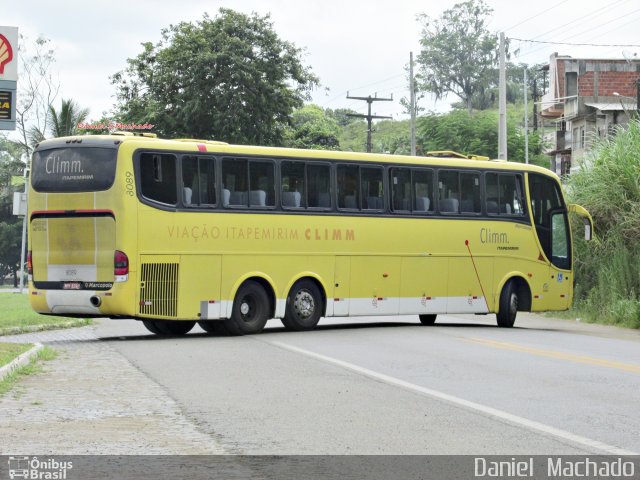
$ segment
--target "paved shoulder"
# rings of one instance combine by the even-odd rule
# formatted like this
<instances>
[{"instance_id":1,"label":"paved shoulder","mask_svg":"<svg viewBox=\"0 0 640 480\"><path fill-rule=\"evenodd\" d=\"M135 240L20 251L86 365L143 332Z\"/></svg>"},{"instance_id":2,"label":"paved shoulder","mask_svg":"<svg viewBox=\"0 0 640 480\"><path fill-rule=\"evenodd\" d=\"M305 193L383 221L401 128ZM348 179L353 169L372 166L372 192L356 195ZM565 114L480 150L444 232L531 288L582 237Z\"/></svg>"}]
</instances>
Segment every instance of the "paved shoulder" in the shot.
<instances>
[{"instance_id":1,"label":"paved shoulder","mask_svg":"<svg viewBox=\"0 0 640 480\"><path fill-rule=\"evenodd\" d=\"M0 398L0 438L0 455L35 454L219 454L224 452L213 437L203 432L183 414L179 406L160 385L150 379L110 346L96 338L93 326L69 330L33 333L2 338L6 341L39 342L52 345L60 352L56 359L45 364L45 372L22 380L15 390Z\"/></svg>"}]
</instances>

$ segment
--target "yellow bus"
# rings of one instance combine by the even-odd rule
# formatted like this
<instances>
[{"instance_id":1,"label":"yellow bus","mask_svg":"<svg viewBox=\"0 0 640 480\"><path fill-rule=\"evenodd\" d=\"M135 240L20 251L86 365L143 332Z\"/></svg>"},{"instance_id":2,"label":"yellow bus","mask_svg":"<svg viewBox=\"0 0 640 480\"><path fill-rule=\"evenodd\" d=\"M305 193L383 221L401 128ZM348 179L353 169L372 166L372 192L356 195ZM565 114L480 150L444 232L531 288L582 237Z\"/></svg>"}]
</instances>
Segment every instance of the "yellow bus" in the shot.
<instances>
[{"instance_id":1,"label":"yellow bus","mask_svg":"<svg viewBox=\"0 0 640 480\"><path fill-rule=\"evenodd\" d=\"M423 324L432 325L439 314L496 314L499 327L512 327L518 311L565 310L571 305L573 292L572 241L568 211L583 215L588 237L593 225L586 209L565 204L558 176L543 168L517 163L450 158L397 156L230 145L216 141L168 140L123 134L105 136L84 136L45 140L37 146L32 159L29 199L29 288L32 308L43 314L139 319L152 332L163 336L188 333L197 322L207 332L219 331L237 335L261 332L268 319L279 318L288 330L309 330L323 317L391 315L417 315Z\"/></svg>"}]
</instances>

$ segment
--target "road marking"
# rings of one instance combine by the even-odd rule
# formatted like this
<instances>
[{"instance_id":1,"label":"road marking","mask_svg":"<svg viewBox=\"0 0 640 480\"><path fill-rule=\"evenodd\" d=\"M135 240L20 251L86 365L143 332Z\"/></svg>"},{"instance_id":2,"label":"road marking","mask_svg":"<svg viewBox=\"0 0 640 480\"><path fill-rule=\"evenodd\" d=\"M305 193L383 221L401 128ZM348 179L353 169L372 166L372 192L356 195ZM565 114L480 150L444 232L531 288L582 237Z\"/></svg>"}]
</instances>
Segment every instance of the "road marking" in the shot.
<instances>
[{"instance_id":1,"label":"road marking","mask_svg":"<svg viewBox=\"0 0 640 480\"><path fill-rule=\"evenodd\" d=\"M611 454L618 455L639 455L637 453L607 444L538 422L531 420L497 409L470 401L442 392L421 386L350 363L277 341L266 341L265 343L293 352L341 367L381 382L400 387L425 395L429 396L495 417L523 427L575 443L579 445Z\"/></svg>"},{"instance_id":2,"label":"road marking","mask_svg":"<svg viewBox=\"0 0 640 480\"><path fill-rule=\"evenodd\" d=\"M493 347L526 353L534 355L564 360L578 363L598 366L626 371L634 373L640 373L640 365L621 362L593 357L574 354L551 350L541 349L522 345L479 338L468 338L463 341L471 342Z\"/></svg>"}]
</instances>

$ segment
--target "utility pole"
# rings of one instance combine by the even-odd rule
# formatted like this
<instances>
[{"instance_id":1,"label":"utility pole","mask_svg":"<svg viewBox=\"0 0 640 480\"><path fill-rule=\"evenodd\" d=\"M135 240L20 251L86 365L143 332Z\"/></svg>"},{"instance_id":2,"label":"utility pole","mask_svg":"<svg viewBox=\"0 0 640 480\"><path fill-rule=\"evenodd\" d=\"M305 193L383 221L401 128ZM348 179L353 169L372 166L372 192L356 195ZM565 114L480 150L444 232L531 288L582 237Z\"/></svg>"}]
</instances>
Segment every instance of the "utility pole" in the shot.
<instances>
[{"instance_id":1,"label":"utility pole","mask_svg":"<svg viewBox=\"0 0 640 480\"><path fill-rule=\"evenodd\" d=\"M349 95L349 92L347 92L347 99L352 99L366 101L368 104L368 115L360 114L347 114L348 116L362 118L366 118L368 123L367 142L367 152L371 153L372 149L372 119L393 119L389 116L379 116L371 114L371 106L374 101L393 101L393 96L390 98L378 98L376 93L374 97L370 95L367 97L353 97Z\"/></svg>"},{"instance_id":2,"label":"utility pole","mask_svg":"<svg viewBox=\"0 0 640 480\"><path fill-rule=\"evenodd\" d=\"M525 163L528 164L529 162L528 133L528 96L527 73L527 69L525 65L524 72L524 118L525 140Z\"/></svg>"},{"instance_id":3,"label":"utility pole","mask_svg":"<svg viewBox=\"0 0 640 480\"><path fill-rule=\"evenodd\" d=\"M410 52L410 115L411 113L410 131L411 156L416 156L416 103L415 84L413 66L414 68L413 57L413 52Z\"/></svg>"},{"instance_id":4,"label":"utility pole","mask_svg":"<svg viewBox=\"0 0 640 480\"><path fill-rule=\"evenodd\" d=\"M507 160L507 143L506 100L506 78L505 55L505 39L504 32L500 32L500 36L499 51L500 49L499 68L499 129L498 136L499 140L498 157L500 159Z\"/></svg>"},{"instance_id":5,"label":"utility pole","mask_svg":"<svg viewBox=\"0 0 640 480\"><path fill-rule=\"evenodd\" d=\"M533 106L533 127L534 131L538 131L538 122L537 103L538 99L537 90L537 76L534 76L533 83L533 90L532 94Z\"/></svg>"}]
</instances>

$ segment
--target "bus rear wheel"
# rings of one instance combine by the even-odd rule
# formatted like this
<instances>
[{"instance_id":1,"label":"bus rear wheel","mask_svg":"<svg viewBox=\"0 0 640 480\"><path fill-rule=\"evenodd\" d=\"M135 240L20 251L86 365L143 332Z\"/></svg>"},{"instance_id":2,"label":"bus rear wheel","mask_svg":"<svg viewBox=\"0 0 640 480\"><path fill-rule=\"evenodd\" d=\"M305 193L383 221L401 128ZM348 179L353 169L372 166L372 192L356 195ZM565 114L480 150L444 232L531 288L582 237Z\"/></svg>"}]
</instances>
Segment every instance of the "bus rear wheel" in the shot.
<instances>
[{"instance_id":1,"label":"bus rear wheel","mask_svg":"<svg viewBox=\"0 0 640 480\"><path fill-rule=\"evenodd\" d=\"M179 321L165 320L161 321L145 320L142 322L148 330L158 335L169 336L173 336L184 335L190 331L195 325L195 321Z\"/></svg>"},{"instance_id":2,"label":"bus rear wheel","mask_svg":"<svg viewBox=\"0 0 640 480\"><path fill-rule=\"evenodd\" d=\"M435 314L420 314L419 316L420 322L424 325L432 325L435 323L437 315Z\"/></svg>"},{"instance_id":3,"label":"bus rear wheel","mask_svg":"<svg viewBox=\"0 0 640 480\"><path fill-rule=\"evenodd\" d=\"M519 300L516 285L514 281L510 280L503 289L500 296L498 313L496 315L498 327L509 328L513 327L517 313L519 304Z\"/></svg>"},{"instance_id":4,"label":"bus rear wheel","mask_svg":"<svg viewBox=\"0 0 640 480\"><path fill-rule=\"evenodd\" d=\"M231 317L225 320L223 324L227 331L232 335L241 335L258 333L262 331L269 317L270 307L270 303L269 298L264 288L258 283L254 281L246 281L239 289L235 297Z\"/></svg>"},{"instance_id":5,"label":"bus rear wheel","mask_svg":"<svg viewBox=\"0 0 640 480\"><path fill-rule=\"evenodd\" d=\"M316 326L323 312L323 305L322 296L317 284L310 280L304 279L295 283L287 297L285 315L281 320L286 329L296 331L311 330Z\"/></svg>"},{"instance_id":6,"label":"bus rear wheel","mask_svg":"<svg viewBox=\"0 0 640 480\"><path fill-rule=\"evenodd\" d=\"M158 327L155 321L151 320L143 320L143 324L148 331L157 335L162 335L162 333Z\"/></svg>"}]
</instances>

